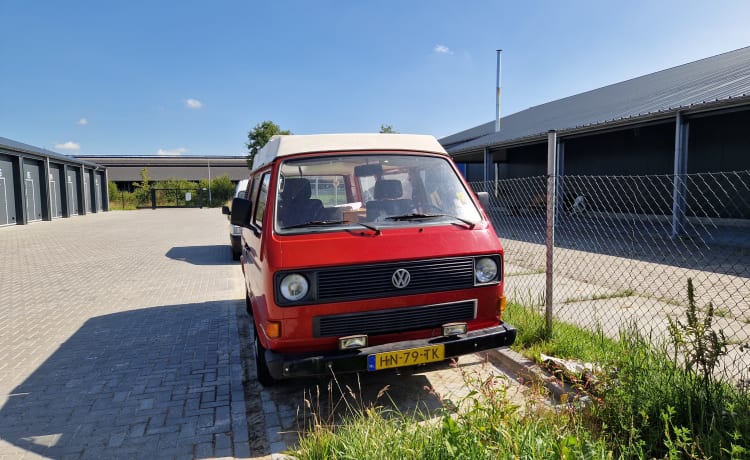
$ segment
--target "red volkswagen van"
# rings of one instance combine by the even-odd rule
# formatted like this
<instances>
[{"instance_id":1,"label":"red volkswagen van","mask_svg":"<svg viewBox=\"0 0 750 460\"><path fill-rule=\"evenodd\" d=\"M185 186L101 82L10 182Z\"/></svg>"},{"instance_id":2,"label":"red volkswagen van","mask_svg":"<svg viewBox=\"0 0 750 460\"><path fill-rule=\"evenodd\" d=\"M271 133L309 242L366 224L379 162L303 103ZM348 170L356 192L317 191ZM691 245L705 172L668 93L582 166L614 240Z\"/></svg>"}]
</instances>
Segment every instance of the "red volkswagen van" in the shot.
<instances>
[{"instance_id":1,"label":"red volkswagen van","mask_svg":"<svg viewBox=\"0 0 750 460\"><path fill-rule=\"evenodd\" d=\"M392 134L277 135L256 155L246 197L232 200L231 223L242 228L241 262L246 286L248 312L253 317L258 381L267 386L280 379L348 372L366 372L438 361L465 354L513 344L517 331L500 319L506 303L503 293L503 249L478 199L488 200L486 194L474 194L438 141L431 136Z\"/></svg>"}]
</instances>

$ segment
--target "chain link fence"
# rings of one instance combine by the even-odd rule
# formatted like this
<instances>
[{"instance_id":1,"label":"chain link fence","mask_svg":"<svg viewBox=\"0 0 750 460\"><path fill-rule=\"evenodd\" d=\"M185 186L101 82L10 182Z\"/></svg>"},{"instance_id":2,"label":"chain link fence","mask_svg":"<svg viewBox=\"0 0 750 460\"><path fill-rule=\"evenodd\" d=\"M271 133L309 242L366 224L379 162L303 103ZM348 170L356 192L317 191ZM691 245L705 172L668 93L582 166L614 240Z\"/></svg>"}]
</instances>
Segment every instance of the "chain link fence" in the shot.
<instances>
[{"instance_id":1,"label":"chain link fence","mask_svg":"<svg viewBox=\"0 0 750 460\"><path fill-rule=\"evenodd\" d=\"M750 193L750 171L679 175L621 176L558 176L554 189L554 245L547 237L547 177L542 176L473 183L475 191L489 191L491 202L488 212L505 249L506 294L511 301L544 312L548 303L546 283L551 276L551 305L554 318L617 338L621 330L634 326L644 335L659 340L668 340L669 319L685 324L688 277L694 281L696 305L705 316L710 302L713 306L713 329L724 333L728 342L727 354L723 357L719 372L729 379L748 382L750 371ZM552 272L546 270L548 248L552 250Z\"/></svg>"}]
</instances>

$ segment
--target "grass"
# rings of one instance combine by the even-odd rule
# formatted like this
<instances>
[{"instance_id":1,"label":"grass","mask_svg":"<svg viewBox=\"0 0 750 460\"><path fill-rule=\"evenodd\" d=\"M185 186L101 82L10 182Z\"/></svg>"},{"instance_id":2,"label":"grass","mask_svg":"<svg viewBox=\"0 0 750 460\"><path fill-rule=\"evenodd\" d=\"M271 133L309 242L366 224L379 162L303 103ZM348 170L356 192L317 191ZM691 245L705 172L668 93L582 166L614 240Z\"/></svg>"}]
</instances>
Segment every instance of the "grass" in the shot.
<instances>
[{"instance_id":1,"label":"grass","mask_svg":"<svg viewBox=\"0 0 750 460\"><path fill-rule=\"evenodd\" d=\"M597 402L588 409L587 424L591 432L598 432L619 456L637 458L667 457L688 458L750 458L750 395L747 391L715 379L712 367L700 371L687 365L692 360L680 360L674 353L675 345L655 344L654 338L643 336L635 327L623 327L619 340L608 339L600 332L592 332L559 322L553 322L553 337L545 336L545 324L543 315L518 305L510 305L504 318L520 331L513 348L538 360L541 353L557 357L595 363L605 371L598 378L598 386L585 388ZM692 356L697 352L704 354L691 362L707 363L705 356L713 354L705 339L711 336L710 317L697 318L693 309L693 319L677 324L684 333L680 338L682 355ZM700 333L693 337L688 336L691 330ZM714 344L719 350L722 344Z\"/></svg>"},{"instance_id":2,"label":"grass","mask_svg":"<svg viewBox=\"0 0 750 460\"><path fill-rule=\"evenodd\" d=\"M718 307L720 308L715 308L714 313L715 316L723 318L731 318L731 312L728 308L724 308Z\"/></svg>"},{"instance_id":3,"label":"grass","mask_svg":"<svg viewBox=\"0 0 750 460\"><path fill-rule=\"evenodd\" d=\"M297 450L289 453L299 459L448 459L459 458L482 459L517 459L608 458L608 450L604 441L595 439L583 426L579 413L568 411L562 414L549 410L538 410L530 406L523 409L509 402L506 392L506 382L496 376L482 377L477 373L456 367L456 371L461 373L465 386L471 390L464 398L457 401L441 400L443 407L438 416L432 419L418 411L410 415L380 406L347 408L349 417L338 425L323 423L315 416Z\"/></svg>"},{"instance_id":4,"label":"grass","mask_svg":"<svg viewBox=\"0 0 750 460\"><path fill-rule=\"evenodd\" d=\"M635 291L631 289L623 289L607 294L599 294L587 297L573 298L564 299L563 303L572 303L585 301L608 300L606 299L622 298L629 297L635 295Z\"/></svg>"},{"instance_id":5,"label":"grass","mask_svg":"<svg viewBox=\"0 0 750 460\"><path fill-rule=\"evenodd\" d=\"M506 277L521 276L523 276L541 274L545 273L546 270L544 268L541 268L537 269L530 269L527 271L518 272L510 273L506 273Z\"/></svg>"},{"instance_id":6,"label":"grass","mask_svg":"<svg viewBox=\"0 0 750 460\"><path fill-rule=\"evenodd\" d=\"M428 414L404 414L385 405L350 407L342 423L326 423L314 417L293 456L300 459L453 459L496 459L511 458L548 459L595 458L750 459L750 391L713 378L715 366L727 347L722 335L712 330L713 307L704 312L692 305L686 321L674 321L670 343L654 345L653 338L644 336L633 327L623 326L618 340L609 339L600 331L588 331L562 322L553 322L553 335L546 332L544 317L535 309L510 303L504 318L519 330L514 348L536 359L542 354L597 364L596 380L568 399L571 403L556 411L541 405L514 406L506 396L506 386L495 377L481 378L479 374L457 367L469 395L458 401L445 401L437 418L425 423ZM583 408L572 403L585 392L591 402Z\"/></svg>"}]
</instances>

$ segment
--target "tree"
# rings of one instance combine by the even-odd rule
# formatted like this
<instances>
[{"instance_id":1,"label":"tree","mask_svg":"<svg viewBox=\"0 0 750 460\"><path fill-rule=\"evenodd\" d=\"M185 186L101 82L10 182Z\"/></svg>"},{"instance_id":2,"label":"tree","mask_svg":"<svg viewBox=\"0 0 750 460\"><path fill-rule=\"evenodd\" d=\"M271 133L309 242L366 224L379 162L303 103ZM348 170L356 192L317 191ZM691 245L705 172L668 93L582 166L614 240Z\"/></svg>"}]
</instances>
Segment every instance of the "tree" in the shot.
<instances>
[{"instance_id":1,"label":"tree","mask_svg":"<svg viewBox=\"0 0 750 460\"><path fill-rule=\"evenodd\" d=\"M108 181L108 193L110 202L114 201L116 199L120 196L120 192L118 189L116 184L112 181Z\"/></svg>"},{"instance_id":2,"label":"tree","mask_svg":"<svg viewBox=\"0 0 750 460\"><path fill-rule=\"evenodd\" d=\"M150 199L151 185L151 180L147 168L143 168L140 172L141 178L141 182L133 182L133 186L136 188L135 193L137 200L138 204L143 204L147 203Z\"/></svg>"},{"instance_id":3,"label":"tree","mask_svg":"<svg viewBox=\"0 0 750 460\"><path fill-rule=\"evenodd\" d=\"M393 126L389 124L381 124L380 131L380 133L388 133L397 134L398 132L394 130Z\"/></svg>"},{"instance_id":4,"label":"tree","mask_svg":"<svg viewBox=\"0 0 750 460\"><path fill-rule=\"evenodd\" d=\"M256 125L252 130L248 132L248 138L249 142L246 145L248 149L249 153L247 158L248 162L248 167L252 169L253 160L258 151L275 135L286 135L293 134L288 130L283 130L277 125L271 121L267 120Z\"/></svg>"},{"instance_id":5,"label":"tree","mask_svg":"<svg viewBox=\"0 0 750 460\"><path fill-rule=\"evenodd\" d=\"M235 188L235 186L227 175L214 178L211 182L212 198L215 204L222 204L228 201L232 198Z\"/></svg>"}]
</instances>

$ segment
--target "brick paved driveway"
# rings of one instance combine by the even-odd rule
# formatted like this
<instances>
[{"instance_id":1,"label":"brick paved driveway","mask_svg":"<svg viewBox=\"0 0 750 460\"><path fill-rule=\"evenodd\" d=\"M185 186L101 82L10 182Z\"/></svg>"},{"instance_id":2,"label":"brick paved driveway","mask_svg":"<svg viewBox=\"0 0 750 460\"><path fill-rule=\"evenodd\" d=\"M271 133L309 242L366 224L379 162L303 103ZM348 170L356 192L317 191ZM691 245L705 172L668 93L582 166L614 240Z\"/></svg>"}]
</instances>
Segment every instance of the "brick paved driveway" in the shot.
<instances>
[{"instance_id":1,"label":"brick paved driveway","mask_svg":"<svg viewBox=\"0 0 750 460\"><path fill-rule=\"evenodd\" d=\"M241 270L232 262L227 244L227 222L218 209L164 209L95 214L17 227L0 228L0 458L141 458L250 456L236 314L238 308L244 308Z\"/></svg>"}]
</instances>

